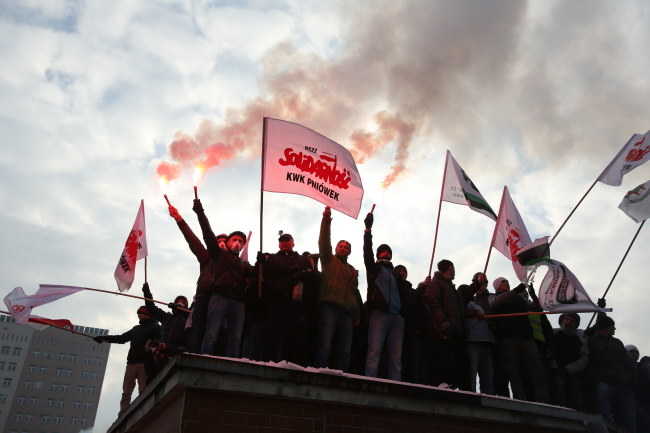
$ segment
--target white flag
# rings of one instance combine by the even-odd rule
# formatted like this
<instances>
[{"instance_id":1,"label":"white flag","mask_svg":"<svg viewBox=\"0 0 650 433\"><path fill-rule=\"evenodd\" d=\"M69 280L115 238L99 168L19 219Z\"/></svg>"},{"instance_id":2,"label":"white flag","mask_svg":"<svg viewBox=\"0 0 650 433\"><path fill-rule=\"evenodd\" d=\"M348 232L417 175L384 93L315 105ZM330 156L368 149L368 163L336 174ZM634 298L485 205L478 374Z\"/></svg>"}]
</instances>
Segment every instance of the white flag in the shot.
<instances>
[{"instance_id":1,"label":"white flag","mask_svg":"<svg viewBox=\"0 0 650 433\"><path fill-rule=\"evenodd\" d=\"M17 323L24 324L28 322L33 308L49 303L85 289L82 287L68 286L41 284L37 292L33 295L26 295L21 287L17 287L4 298L4 300L9 312L13 317Z\"/></svg>"},{"instance_id":2,"label":"white flag","mask_svg":"<svg viewBox=\"0 0 650 433\"><path fill-rule=\"evenodd\" d=\"M120 292L128 291L133 283L135 276L136 261L148 256L146 235L144 203L142 199L141 204L132 229L127 238L124 249L118 262L114 275Z\"/></svg>"},{"instance_id":3,"label":"white flag","mask_svg":"<svg viewBox=\"0 0 650 433\"><path fill-rule=\"evenodd\" d=\"M604 309L599 307L592 302L589 296L577 278L565 265L558 261L550 259L539 263L539 266L547 266L548 270L539 288L539 303L544 310L556 312L602 312L611 311L611 309Z\"/></svg>"},{"instance_id":4,"label":"white flag","mask_svg":"<svg viewBox=\"0 0 650 433\"><path fill-rule=\"evenodd\" d=\"M619 206L622 211L636 222L639 223L650 217L650 179L649 181L638 186L626 194Z\"/></svg>"},{"instance_id":5,"label":"white flag","mask_svg":"<svg viewBox=\"0 0 650 433\"><path fill-rule=\"evenodd\" d=\"M620 186L624 175L641 165L650 159L650 130L643 135L639 134L634 134L600 175L597 180L612 186Z\"/></svg>"},{"instance_id":6,"label":"white flag","mask_svg":"<svg viewBox=\"0 0 650 433\"><path fill-rule=\"evenodd\" d=\"M471 180L461 168L448 150L446 159L442 198L443 201L469 206L473 210L483 214L496 221L497 216Z\"/></svg>"},{"instance_id":7,"label":"white flag","mask_svg":"<svg viewBox=\"0 0 650 433\"><path fill-rule=\"evenodd\" d=\"M299 124L271 118L264 118L265 123L263 172L262 187L264 191L299 194L313 199L354 218L358 216L363 196L363 186L354 160L349 151L339 144L316 132Z\"/></svg>"},{"instance_id":8,"label":"white flag","mask_svg":"<svg viewBox=\"0 0 650 433\"><path fill-rule=\"evenodd\" d=\"M525 246L531 244L531 240L526 227L519 212L511 198L507 186L504 186L499 212L493 235L491 246L495 248L510 260L511 260L515 273L520 281L524 281L526 277L526 268L521 265L517 259L517 255L520 249Z\"/></svg>"}]
</instances>

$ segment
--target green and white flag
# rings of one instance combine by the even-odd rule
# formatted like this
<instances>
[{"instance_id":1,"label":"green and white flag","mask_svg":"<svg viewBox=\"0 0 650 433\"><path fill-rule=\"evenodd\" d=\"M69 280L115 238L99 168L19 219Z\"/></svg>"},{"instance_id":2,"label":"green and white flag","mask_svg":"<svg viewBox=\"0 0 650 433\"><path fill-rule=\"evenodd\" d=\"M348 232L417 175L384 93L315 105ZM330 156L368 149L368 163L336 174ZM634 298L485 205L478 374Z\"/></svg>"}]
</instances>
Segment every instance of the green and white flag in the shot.
<instances>
[{"instance_id":1,"label":"green and white flag","mask_svg":"<svg viewBox=\"0 0 650 433\"><path fill-rule=\"evenodd\" d=\"M495 221L497 220L497 216L472 181L462 169L448 150L446 159L444 179L442 191L442 201L445 201L468 206L473 210L487 216Z\"/></svg>"},{"instance_id":2,"label":"green and white flag","mask_svg":"<svg viewBox=\"0 0 650 433\"><path fill-rule=\"evenodd\" d=\"M539 288L539 292L538 296L541 307L546 311L561 312L604 312L611 311L611 309L601 308L592 302L586 291L575 275L562 263L555 260L548 259L539 263L539 266L546 266L548 270Z\"/></svg>"},{"instance_id":3,"label":"green and white flag","mask_svg":"<svg viewBox=\"0 0 650 433\"><path fill-rule=\"evenodd\" d=\"M639 223L650 217L650 180L645 183L638 186L627 193L618 207L627 215L636 222Z\"/></svg>"}]
</instances>

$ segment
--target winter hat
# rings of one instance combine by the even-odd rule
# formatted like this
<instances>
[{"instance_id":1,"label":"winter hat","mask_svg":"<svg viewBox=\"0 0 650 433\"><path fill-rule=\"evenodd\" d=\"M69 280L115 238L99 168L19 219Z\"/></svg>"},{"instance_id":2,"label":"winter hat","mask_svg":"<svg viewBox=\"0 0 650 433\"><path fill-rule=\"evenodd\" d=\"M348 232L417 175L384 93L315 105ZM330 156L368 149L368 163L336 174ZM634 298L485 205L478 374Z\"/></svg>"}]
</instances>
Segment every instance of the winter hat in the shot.
<instances>
[{"instance_id":1,"label":"winter hat","mask_svg":"<svg viewBox=\"0 0 650 433\"><path fill-rule=\"evenodd\" d=\"M611 317L607 316L600 316L597 320L596 325L597 330L601 330L609 328L616 325L614 321Z\"/></svg>"},{"instance_id":2,"label":"winter hat","mask_svg":"<svg viewBox=\"0 0 650 433\"><path fill-rule=\"evenodd\" d=\"M284 233L279 236L278 241L281 242L292 240L293 240L292 234Z\"/></svg>"},{"instance_id":3,"label":"winter hat","mask_svg":"<svg viewBox=\"0 0 650 433\"><path fill-rule=\"evenodd\" d=\"M138 314L142 313L148 316L150 316L150 313L147 307L148 306L140 306L137 311Z\"/></svg>"},{"instance_id":4,"label":"winter hat","mask_svg":"<svg viewBox=\"0 0 650 433\"><path fill-rule=\"evenodd\" d=\"M178 300L184 299L188 304L188 301L186 297L182 295L177 296L174 300L174 303L176 304L180 301Z\"/></svg>"},{"instance_id":5,"label":"winter hat","mask_svg":"<svg viewBox=\"0 0 650 433\"><path fill-rule=\"evenodd\" d=\"M564 313L559 316L559 318L558 322L561 327L566 316L571 316L576 320L578 328L580 324L580 317L577 313L571 312L567 312L569 313Z\"/></svg>"},{"instance_id":6,"label":"winter hat","mask_svg":"<svg viewBox=\"0 0 650 433\"><path fill-rule=\"evenodd\" d=\"M631 351L636 351L638 354L639 352L638 348L634 345L630 345L632 344L628 345L625 345L625 347L626 351L630 352Z\"/></svg>"},{"instance_id":7,"label":"winter hat","mask_svg":"<svg viewBox=\"0 0 650 433\"><path fill-rule=\"evenodd\" d=\"M216 236L216 240L219 241L221 239L222 239L226 240L228 237L228 235L224 233L223 233L221 234L220 234Z\"/></svg>"},{"instance_id":8,"label":"winter hat","mask_svg":"<svg viewBox=\"0 0 650 433\"><path fill-rule=\"evenodd\" d=\"M504 280L508 281L507 280L507 279L503 277L497 277L493 282L493 288L496 290L498 290L499 287Z\"/></svg>"},{"instance_id":9,"label":"winter hat","mask_svg":"<svg viewBox=\"0 0 650 433\"><path fill-rule=\"evenodd\" d=\"M234 231L228 235L227 240L228 241L234 236L240 236L243 240L244 243L246 243L246 236L243 232L239 231Z\"/></svg>"},{"instance_id":10,"label":"winter hat","mask_svg":"<svg viewBox=\"0 0 650 433\"><path fill-rule=\"evenodd\" d=\"M378 246L376 252L377 258L379 257L379 253L383 251L388 251L392 259L392 249L386 244L382 244Z\"/></svg>"}]
</instances>

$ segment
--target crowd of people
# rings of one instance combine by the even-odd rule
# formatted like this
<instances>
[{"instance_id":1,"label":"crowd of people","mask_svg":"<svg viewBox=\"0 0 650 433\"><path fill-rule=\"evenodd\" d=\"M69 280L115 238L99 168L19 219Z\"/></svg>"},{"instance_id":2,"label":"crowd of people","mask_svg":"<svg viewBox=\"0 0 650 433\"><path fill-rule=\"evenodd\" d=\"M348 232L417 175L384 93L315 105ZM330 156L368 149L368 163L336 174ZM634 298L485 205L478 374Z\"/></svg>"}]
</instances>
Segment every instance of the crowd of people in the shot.
<instances>
[{"instance_id":1,"label":"crowd of people","mask_svg":"<svg viewBox=\"0 0 650 433\"><path fill-rule=\"evenodd\" d=\"M279 237L277 253L258 253L254 265L239 258L247 237L241 230L215 236L200 200L195 199L193 208L201 228L203 243L172 205L168 209L200 265L192 306L182 294L170 305L171 313L156 307L147 282L142 288L147 303L138 309L139 325L121 335L95 337L96 342L131 343L120 408L123 412L129 405L136 381L140 390L177 351L269 362L285 361L304 366L335 369L361 375L552 404L597 413L632 432L650 431L650 356L641 357L635 346L626 346L614 336L616 326L612 317L600 312L594 326L580 331L580 315L570 312L560 315L556 329L542 311L532 285L520 284L513 288L503 276L492 281L493 293L486 274L478 271L468 284L455 284L455 265L447 259L439 261L436 272L414 287L408 280L408 271L404 265L393 266L392 248L385 243L373 248L373 213L364 218L363 257L367 280L365 302L360 294L359 271L347 261L353 246L347 239L332 245L332 211L325 206L320 227L317 253L297 253L292 235L283 232Z\"/></svg>"}]
</instances>

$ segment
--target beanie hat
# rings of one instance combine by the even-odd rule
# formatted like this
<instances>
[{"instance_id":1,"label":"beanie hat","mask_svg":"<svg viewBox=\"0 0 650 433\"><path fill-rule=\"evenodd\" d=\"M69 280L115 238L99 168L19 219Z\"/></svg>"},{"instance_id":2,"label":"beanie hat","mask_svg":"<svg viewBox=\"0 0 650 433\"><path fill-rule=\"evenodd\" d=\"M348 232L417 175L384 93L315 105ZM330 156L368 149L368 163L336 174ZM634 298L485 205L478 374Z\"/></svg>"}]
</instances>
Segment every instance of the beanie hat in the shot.
<instances>
[{"instance_id":1,"label":"beanie hat","mask_svg":"<svg viewBox=\"0 0 650 433\"><path fill-rule=\"evenodd\" d=\"M184 299L186 302L187 304L188 301L186 297L182 295L177 296L174 300L175 305L179 300Z\"/></svg>"},{"instance_id":2,"label":"beanie hat","mask_svg":"<svg viewBox=\"0 0 650 433\"><path fill-rule=\"evenodd\" d=\"M580 324L580 317L577 313L571 312L567 312L569 313L564 313L559 316L559 318L558 322L561 327L566 316L572 316L576 321L578 327Z\"/></svg>"},{"instance_id":3,"label":"beanie hat","mask_svg":"<svg viewBox=\"0 0 650 433\"><path fill-rule=\"evenodd\" d=\"M607 316L600 316L597 320L596 325L597 330L601 330L609 328L616 325L614 321L611 317Z\"/></svg>"},{"instance_id":4,"label":"beanie hat","mask_svg":"<svg viewBox=\"0 0 650 433\"><path fill-rule=\"evenodd\" d=\"M227 239L228 237L228 235L224 233L217 235L216 238L217 240L222 239Z\"/></svg>"},{"instance_id":5,"label":"beanie hat","mask_svg":"<svg viewBox=\"0 0 650 433\"><path fill-rule=\"evenodd\" d=\"M234 231L227 236L227 241L228 241L234 236L240 236L243 240L244 243L246 243L246 236L243 232L239 231Z\"/></svg>"},{"instance_id":6,"label":"beanie hat","mask_svg":"<svg viewBox=\"0 0 650 433\"><path fill-rule=\"evenodd\" d=\"M493 288L496 290L498 290L499 287L504 280L508 280L506 278L502 277L497 277L493 282Z\"/></svg>"},{"instance_id":7,"label":"beanie hat","mask_svg":"<svg viewBox=\"0 0 650 433\"><path fill-rule=\"evenodd\" d=\"M637 353L639 352L638 348L634 345L630 345L625 345L625 347L626 351L630 352L631 351L636 351Z\"/></svg>"},{"instance_id":8,"label":"beanie hat","mask_svg":"<svg viewBox=\"0 0 650 433\"><path fill-rule=\"evenodd\" d=\"M388 251L392 259L392 249L386 244L382 244L378 246L376 251L378 252L376 254L378 259L379 256L379 253L383 251Z\"/></svg>"},{"instance_id":9,"label":"beanie hat","mask_svg":"<svg viewBox=\"0 0 650 433\"><path fill-rule=\"evenodd\" d=\"M140 306L137 311L138 314L142 313L148 315L146 316L150 316L150 313L147 307L148 306Z\"/></svg>"}]
</instances>

